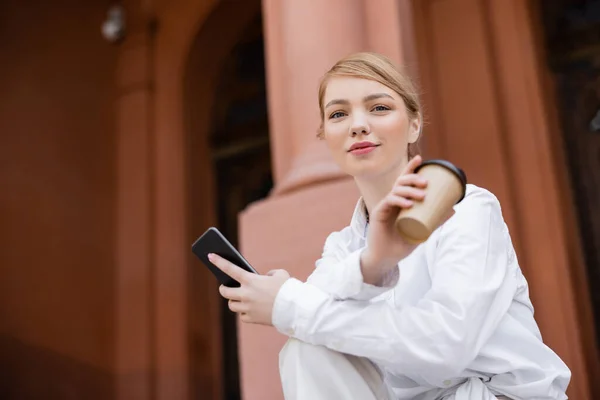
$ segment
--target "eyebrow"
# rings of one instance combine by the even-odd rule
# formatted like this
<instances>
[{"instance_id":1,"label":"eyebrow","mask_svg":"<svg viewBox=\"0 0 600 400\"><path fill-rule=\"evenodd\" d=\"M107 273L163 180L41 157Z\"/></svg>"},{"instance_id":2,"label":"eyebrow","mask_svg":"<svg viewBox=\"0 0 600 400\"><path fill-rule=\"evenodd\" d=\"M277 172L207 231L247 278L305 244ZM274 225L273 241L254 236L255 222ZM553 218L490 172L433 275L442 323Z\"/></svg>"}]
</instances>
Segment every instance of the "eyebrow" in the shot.
<instances>
[{"instance_id":1,"label":"eyebrow","mask_svg":"<svg viewBox=\"0 0 600 400\"><path fill-rule=\"evenodd\" d=\"M388 98L392 99L394 98L390 95L386 93L376 93L367 96L363 98L363 102L366 102L381 98ZM335 99L331 101L324 107L327 108L332 105L338 104L342 104L345 105L349 104L349 101L344 99Z\"/></svg>"}]
</instances>

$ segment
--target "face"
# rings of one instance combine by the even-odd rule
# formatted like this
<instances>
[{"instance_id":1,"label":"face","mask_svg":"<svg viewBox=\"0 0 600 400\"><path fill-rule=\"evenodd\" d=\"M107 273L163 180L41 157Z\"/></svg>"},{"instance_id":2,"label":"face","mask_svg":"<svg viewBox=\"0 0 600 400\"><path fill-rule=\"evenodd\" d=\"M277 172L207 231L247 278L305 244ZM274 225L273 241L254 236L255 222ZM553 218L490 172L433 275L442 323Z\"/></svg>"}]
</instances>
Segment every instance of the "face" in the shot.
<instances>
[{"instance_id":1,"label":"face","mask_svg":"<svg viewBox=\"0 0 600 400\"><path fill-rule=\"evenodd\" d=\"M324 115L323 130L324 138L334 159L343 171L355 177L373 177L389 173L399 173L408 160L407 153L408 144L417 141L419 133L419 119L410 120L403 100L395 91L373 80L350 77L333 77L328 82L324 97Z\"/></svg>"}]
</instances>

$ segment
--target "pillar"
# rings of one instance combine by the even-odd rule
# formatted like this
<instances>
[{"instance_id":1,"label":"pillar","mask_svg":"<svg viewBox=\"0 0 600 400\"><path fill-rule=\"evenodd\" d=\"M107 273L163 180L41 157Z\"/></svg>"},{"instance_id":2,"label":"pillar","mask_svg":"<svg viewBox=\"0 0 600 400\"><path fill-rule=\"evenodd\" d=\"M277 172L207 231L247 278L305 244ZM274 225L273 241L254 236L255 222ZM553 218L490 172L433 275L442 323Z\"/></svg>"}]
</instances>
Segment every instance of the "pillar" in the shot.
<instances>
[{"instance_id":1,"label":"pillar","mask_svg":"<svg viewBox=\"0 0 600 400\"><path fill-rule=\"evenodd\" d=\"M266 31L267 65L268 69L271 125L275 128L272 133L274 143L281 147L274 149L275 159L276 190L281 193L291 191L300 186L319 180L341 176L340 172L328 156L326 148L316 138L316 132L319 125L319 114L317 96L319 79L336 60L350 53L364 49L365 41L365 23L362 17L362 0L334 0L323 3L318 0L294 0L286 2L272 1L263 2ZM278 109L286 114L282 121Z\"/></svg>"},{"instance_id":2,"label":"pillar","mask_svg":"<svg viewBox=\"0 0 600 400\"><path fill-rule=\"evenodd\" d=\"M150 11L139 0L127 0L122 5L127 15L127 34L119 49L119 59L116 72L117 88L116 108L117 112L117 156L116 163L117 193L115 281L115 375L115 399L150 398L152 391L152 352L151 267L151 187L151 126L149 122L152 111L151 104L153 99L150 57L152 46L149 27Z\"/></svg>"},{"instance_id":3,"label":"pillar","mask_svg":"<svg viewBox=\"0 0 600 400\"><path fill-rule=\"evenodd\" d=\"M577 234L570 221L575 220L568 187L569 183L564 173L565 163L561 155L558 123L553 119L555 103L551 91L544 83L546 72L543 44L536 32L540 25L534 11L535 1L499 0L484 2L477 0L412 0L422 79L429 120L425 135L429 157L452 159L464 168L471 182L489 189L498 197L518 255L521 268L528 281L536 319L546 344L562 358L572 371L569 398L591 399L590 385L594 380L591 372L597 370L597 354L590 324L589 299L584 282L583 266L573 238Z\"/></svg>"},{"instance_id":4,"label":"pillar","mask_svg":"<svg viewBox=\"0 0 600 400\"><path fill-rule=\"evenodd\" d=\"M366 0L286 0L263 0L270 127L275 188L270 197L247 208L240 216L240 247L246 258L262 273L274 268L284 268L297 278L304 280L313 269L315 260L320 256L325 239L330 232L341 229L348 224L359 195L352 180L345 176L333 162L324 143L315 137L320 121L318 102L318 81L337 60L353 52L373 50L384 53L395 61L401 61L403 50L399 26L400 9L395 0L381 0L375 8ZM282 398L278 369L278 353L286 339L272 328L239 323L241 382L244 400ZM388 36L380 28L381 23L387 27Z\"/></svg>"}]
</instances>

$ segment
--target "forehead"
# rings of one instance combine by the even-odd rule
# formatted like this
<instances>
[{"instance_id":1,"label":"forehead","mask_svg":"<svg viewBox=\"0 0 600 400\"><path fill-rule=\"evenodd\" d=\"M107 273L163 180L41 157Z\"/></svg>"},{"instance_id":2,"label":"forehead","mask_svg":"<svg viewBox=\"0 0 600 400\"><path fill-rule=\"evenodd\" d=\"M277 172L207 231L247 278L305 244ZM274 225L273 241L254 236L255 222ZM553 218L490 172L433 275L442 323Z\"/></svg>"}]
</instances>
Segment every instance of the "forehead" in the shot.
<instances>
[{"instance_id":1,"label":"forehead","mask_svg":"<svg viewBox=\"0 0 600 400\"><path fill-rule=\"evenodd\" d=\"M323 104L326 104L333 100L339 100L360 101L366 96L377 93L385 93L397 100L401 100L399 96L395 91L384 85L376 81L368 79L352 77L333 77L328 81L323 101Z\"/></svg>"}]
</instances>

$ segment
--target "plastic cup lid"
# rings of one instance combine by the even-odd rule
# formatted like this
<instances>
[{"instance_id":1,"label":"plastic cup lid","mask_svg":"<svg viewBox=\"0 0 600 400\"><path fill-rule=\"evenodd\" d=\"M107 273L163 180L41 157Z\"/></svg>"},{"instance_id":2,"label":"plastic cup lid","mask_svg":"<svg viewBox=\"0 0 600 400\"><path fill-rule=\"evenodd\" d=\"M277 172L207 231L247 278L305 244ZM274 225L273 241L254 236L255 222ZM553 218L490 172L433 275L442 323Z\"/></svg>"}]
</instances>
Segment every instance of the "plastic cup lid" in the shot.
<instances>
[{"instance_id":1,"label":"plastic cup lid","mask_svg":"<svg viewBox=\"0 0 600 400\"><path fill-rule=\"evenodd\" d=\"M462 194L460 198L457 202L458 203L463 199L466 193L467 178L465 172L461 169L450 162L445 160L439 159L433 159L431 160L427 160L422 162L415 170L415 172L428 165L438 165L446 168L455 174L460 181L462 185Z\"/></svg>"}]
</instances>

